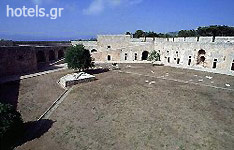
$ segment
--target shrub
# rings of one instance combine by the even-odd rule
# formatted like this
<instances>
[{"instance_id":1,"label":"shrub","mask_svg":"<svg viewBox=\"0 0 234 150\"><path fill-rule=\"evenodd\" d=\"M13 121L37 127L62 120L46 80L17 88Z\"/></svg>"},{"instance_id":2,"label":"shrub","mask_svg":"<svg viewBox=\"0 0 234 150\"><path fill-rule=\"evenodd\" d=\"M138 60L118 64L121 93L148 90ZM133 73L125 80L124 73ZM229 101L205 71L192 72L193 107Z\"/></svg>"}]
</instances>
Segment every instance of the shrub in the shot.
<instances>
[{"instance_id":1,"label":"shrub","mask_svg":"<svg viewBox=\"0 0 234 150\"><path fill-rule=\"evenodd\" d=\"M8 104L4 104L0 103L0 146L1 144L0 149L7 149L12 148L12 147L14 143L18 138L18 137L22 135L23 131L23 121L19 112L16 111L12 106Z\"/></svg>"},{"instance_id":2,"label":"shrub","mask_svg":"<svg viewBox=\"0 0 234 150\"><path fill-rule=\"evenodd\" d=\"M154 51L151 52L149 57L148 58L149 61L160 61L160 54L154 50Z\"/></svg>"}]
</instances>

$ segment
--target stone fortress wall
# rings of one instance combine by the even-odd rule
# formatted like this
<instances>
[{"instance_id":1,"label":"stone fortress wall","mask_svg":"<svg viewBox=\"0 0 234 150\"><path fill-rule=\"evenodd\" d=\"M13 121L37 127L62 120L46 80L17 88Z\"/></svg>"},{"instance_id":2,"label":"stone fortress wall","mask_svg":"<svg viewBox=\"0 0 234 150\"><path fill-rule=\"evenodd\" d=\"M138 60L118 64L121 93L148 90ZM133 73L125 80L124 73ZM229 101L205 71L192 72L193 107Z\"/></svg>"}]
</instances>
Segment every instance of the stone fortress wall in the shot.
<instances>
[{"instance_id":1,"label":"stone fortress wall","mask_svg":"<svg viewBox=\"0 0 234 150\"><path fill-rule=\"evenodd\" d=\"M137 39L133 38L129 35L99 35L96 42L94 41L91 42L87 41L72 41L72 45L83 44L86 48L90 50L92 54L96 61L106 62L133 63L143 63L147 61L147 58L152 51L154 50L160 53L161 59L161 63L167 66L200 70L205 71L230 75L234 75L234 37L216 37L214 40L213 37L189 37L185 38L181 37L173 38L141 38Z\"/></svg>"},{"instance_id":2,"label":"stone fortress wall","mask_svg":"<svg viewBox=\"0 0 234 150\"><path fill-rule=\"evenodd\" d=\"M53 45L49 46L29 45L3 45L5 46L0 46L0 77L8 76L13 75L30 73L35 72L42 67L44 67L55 61L60 60L63 58L67 47L69 46L65 45Z\"/></svg>"}]
</instances>

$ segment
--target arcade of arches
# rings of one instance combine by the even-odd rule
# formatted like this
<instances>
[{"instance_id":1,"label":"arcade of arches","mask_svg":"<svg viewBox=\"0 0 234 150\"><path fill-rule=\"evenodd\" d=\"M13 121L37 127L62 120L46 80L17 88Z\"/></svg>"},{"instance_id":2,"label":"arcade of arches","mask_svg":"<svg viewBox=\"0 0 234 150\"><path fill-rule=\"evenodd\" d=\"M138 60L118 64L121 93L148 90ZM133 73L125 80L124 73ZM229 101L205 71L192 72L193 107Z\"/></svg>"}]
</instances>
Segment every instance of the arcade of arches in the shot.
<instances>
[{"instance_id":1,"label":"arcade of arches","mask_svg":"<svg viewBox=\"0 0 234 150\"><path fill-rule=\"evenodd\" d=\"M48 49L44 50L38 50L36 53L37 63L47 63L58 60L59 60L65 57L64 49L57 50L51 49L48 50Z\"/></svg>"}]
</instances>

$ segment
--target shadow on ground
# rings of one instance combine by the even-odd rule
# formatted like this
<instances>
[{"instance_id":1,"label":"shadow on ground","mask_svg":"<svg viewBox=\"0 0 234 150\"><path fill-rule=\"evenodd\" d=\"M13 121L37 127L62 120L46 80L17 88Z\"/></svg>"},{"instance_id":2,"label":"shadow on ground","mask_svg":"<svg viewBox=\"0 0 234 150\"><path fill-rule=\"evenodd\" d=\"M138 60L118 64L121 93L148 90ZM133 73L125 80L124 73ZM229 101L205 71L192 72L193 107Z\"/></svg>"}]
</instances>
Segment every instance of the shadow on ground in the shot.
<instances>
[{"instance_id":1,"label":"shadow on ground","mask_svg":"<svg viewBox=\"0 0 234 150\"><path fill-rule=\"evenodd\" d=\"M47 132L49 131L49 130L52 126L55 121L50 120L46 119L41 119L43 120L29 122L25 123L24 124L24 134L21 139L18 140L14 146L15 147L21 146L22 145L26 143L35 139L39 138Z\"/></svg>"},{"instance_id":2,"label":"shadow on ground","mask_svg":"<svg viewBox=\"0 0 234 150\"><path fill-rule=\"evenodd\" d=\"M0 84L0 102L2 103L9 104L13 105L15 109L17 108L18 100L19 92L20 84L20 80L15 81L9 82L2 84Z\"/></svg>"},{"instance_id":3,"label":"shadow on ground","mask_svg":"<svg viewBox=\"0 0 234 150\"><path fill-rule=\"evenodd\" d=\"M92 69L85 71L86 73L91 74L91 75L104 73L109 71L109 69L108 68L105 68L101 69Z\"/></svg>"},{"instance_id":4,"label":"shadow on ground","mask_svg":"<svg viewBox=\"0 0 234 150\"><path fill-rule=\"evenodd\" d=\"M11 132L13 133L8 135L10 136L4 137L4 141L0 141L0 142L4 144L0 144L0 149L9 150L14 149L12 148L20 146L22 145L37 138L39 138L47 132L52 126L54 122L55 121L49 120L38 120L40 121L35 121L27 122L23 124L23 127L18 127L17 131ZM0 102L6 104L10 104L15 108L13 109L17 109L19 93L20 85L20 80L16 80L18 81L7 82L7 83L0 84Z\"/></svg>"}]
</instances>

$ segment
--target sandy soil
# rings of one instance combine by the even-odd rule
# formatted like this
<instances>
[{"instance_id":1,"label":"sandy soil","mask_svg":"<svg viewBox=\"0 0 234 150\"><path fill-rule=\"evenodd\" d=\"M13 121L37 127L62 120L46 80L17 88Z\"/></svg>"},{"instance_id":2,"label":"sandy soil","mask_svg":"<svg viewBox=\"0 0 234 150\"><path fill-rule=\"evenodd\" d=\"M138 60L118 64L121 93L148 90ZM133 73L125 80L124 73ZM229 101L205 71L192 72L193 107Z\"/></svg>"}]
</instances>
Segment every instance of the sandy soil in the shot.
<instances>
[{"instance_id":1,"label":"sandy soil","mask_svg":"<svg viewBox=\"0 0 234 150\"><path fill-rule=\"evenodd\" d=\"M234 77L191 70L178 69L169 67L153 67L150 65L142 65L138 64L129 66L125 65L120 66L124 72L112 71L96 75L98 79L96 81L75 86L73 90L55 111L50 118L54 122L52 126L44 133L40 137L30 141L17 148L27 150L56 150L60 149L64 150L89 149L151 149L180 150L187 149L191 150L196 149L213 150L231 150L234 146L234 120L233 116L234 112ZM55 93L59 90L49 88L46 84L52 79L45 76L42 80L44 81L43 88L37 88L33 90L43 89L41 94L37 96L31 96L26 101L32 100L33 105L26 104L18 109L22 111L29 109L28 106L33 110L38 109L46 102L45 98L50 97L50 93ZM24 92L30 94L30 88L26 88L29 83L26 81L21 84ZM39 96L42 101L35 107L33 102L37 100ZM126 71L142 74L140 75L124 73ZM30 82L38 83L38 79L34 79ZM194 82L200 84L186 83L184 81ZM207 79L206 76L211 76L213 79ZM226 88L227 83L232 86ZM216 88L217 87L224 87L224 89ZM151 77L144 76L149 74Z\"/></svg>"}]
</instances>

